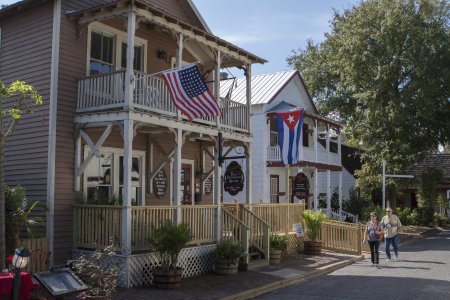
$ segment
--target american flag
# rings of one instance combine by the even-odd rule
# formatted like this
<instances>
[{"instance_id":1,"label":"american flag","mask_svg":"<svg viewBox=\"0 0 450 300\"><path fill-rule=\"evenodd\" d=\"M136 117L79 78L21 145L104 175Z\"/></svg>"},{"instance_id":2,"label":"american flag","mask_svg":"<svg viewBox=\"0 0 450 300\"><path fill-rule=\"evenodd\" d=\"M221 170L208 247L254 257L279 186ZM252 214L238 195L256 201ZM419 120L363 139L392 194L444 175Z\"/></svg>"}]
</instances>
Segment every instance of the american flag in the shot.
<instances>
[{"instance_id":1,"label":"american flag","mask_svg":"<svg viewBox=\"0 0 450 300\"><path fill-rule=\"evenodd\" d=\"M220 116L222 113L218 105L213 96L202 79L198 66L194 64L179 68L168 70L162 73L163 79L168 87L174 104L182 113L188 117L190 121L196 118L202 118L210 116Z\"/></svg>"}]
</instances>

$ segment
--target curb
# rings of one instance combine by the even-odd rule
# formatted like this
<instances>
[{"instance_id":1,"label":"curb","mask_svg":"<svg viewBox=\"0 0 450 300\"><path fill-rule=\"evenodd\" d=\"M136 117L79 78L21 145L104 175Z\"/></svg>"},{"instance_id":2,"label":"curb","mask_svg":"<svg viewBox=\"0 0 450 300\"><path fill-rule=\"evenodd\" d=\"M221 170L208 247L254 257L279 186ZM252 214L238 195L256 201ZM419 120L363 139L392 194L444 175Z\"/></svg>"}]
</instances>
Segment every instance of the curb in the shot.
<instances>
[{"instance_id":1,"label":"curb","mask_svg":"<svg viewBox=\"0 0 450 300\"><path fill-rule=\"evenodd\" d=\"M325 266L307 273L289 278L276 281L254 289L249 290L239 293L225 297L221 298L223 300L242 300L252 298L275 290L286 287L293 284L304 281L308 279L320 276L352 264L358 261L364 260L364 255L360 255L360 256Z\"/></svg>"}]
</instances>

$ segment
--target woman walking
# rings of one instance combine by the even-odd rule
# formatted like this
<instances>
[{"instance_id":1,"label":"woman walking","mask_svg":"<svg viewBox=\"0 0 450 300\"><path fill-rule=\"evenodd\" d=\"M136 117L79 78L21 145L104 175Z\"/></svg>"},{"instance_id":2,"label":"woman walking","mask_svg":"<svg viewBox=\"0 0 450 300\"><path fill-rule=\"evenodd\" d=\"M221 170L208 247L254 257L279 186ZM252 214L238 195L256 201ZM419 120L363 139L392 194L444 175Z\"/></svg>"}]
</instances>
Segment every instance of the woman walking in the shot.
<instances>
[{"instance_id":1,"label":"woman walking","mask_svg":"<svg viewBox=\"0 0 450 300\"><path fill-rule=\"evenodd\" d=\"M370 221L368 221L365 228L363 244L367 240L370 248L371 254L371 266L379 267L379 248L380 242L383 232L381 227L381 223L377 219L376 212L370 212Z\"/></svg>"}]
</instances>

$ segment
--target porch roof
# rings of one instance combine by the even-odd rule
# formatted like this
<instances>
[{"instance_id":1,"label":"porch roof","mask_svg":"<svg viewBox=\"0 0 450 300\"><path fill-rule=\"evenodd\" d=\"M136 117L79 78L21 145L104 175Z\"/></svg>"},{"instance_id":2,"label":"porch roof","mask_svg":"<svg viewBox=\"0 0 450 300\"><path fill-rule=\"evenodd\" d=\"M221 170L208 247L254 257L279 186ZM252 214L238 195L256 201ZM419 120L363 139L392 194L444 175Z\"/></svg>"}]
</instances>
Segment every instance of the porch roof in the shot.
<instances>
[{"instance_id":1,"label":"porch roof","mask_svg":"<svg viewBox=\"0 0 450 300\"><path fill-rule=\"evenodd\" d=\"M163 10L153 5L146 1L140 0L126 0L124 1L115 1L102 5L96 6L81 10L67 12L67 15L76 20L82 24L107 19L112 17L123 16L130 11L130 5L134 5L136 9L137 15L160 26L183 33L190 32L194 34L195 40L207 45L220 49L226 48L238 57L247 59L250 63L259 63L263 64L268 61L255 55L214 35L202 29L185 22ZM226 65L222 67L234 67ZM226 64L225 59L222 63Z\"/></svg>"}]
</instances>

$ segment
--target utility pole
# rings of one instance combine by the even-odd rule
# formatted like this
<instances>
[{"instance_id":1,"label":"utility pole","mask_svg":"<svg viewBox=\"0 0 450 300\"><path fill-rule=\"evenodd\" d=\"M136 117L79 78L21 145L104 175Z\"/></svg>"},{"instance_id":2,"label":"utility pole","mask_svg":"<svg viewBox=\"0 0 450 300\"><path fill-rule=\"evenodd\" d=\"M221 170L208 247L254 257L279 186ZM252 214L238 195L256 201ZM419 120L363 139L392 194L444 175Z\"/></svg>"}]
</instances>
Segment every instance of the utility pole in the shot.
<instances>
[{"instance_id":1,"label":"utility pole","mask_svg":"<svg viewBox=\"0 0 450 300\"><path fill-rule=\"evenodd\" d=\"M386 177L397 178L410 178L410 179L414 178L414 175L405 175L387 174L385 172L386 162L384 159L382 162L382 205L383 211L386 207L385 196L385 179Z\"/></svg>"}]
</instances>

